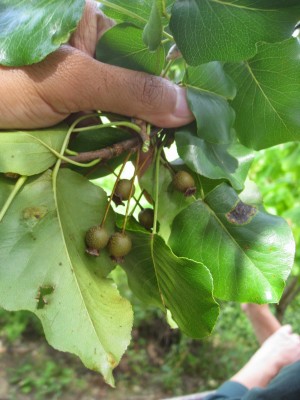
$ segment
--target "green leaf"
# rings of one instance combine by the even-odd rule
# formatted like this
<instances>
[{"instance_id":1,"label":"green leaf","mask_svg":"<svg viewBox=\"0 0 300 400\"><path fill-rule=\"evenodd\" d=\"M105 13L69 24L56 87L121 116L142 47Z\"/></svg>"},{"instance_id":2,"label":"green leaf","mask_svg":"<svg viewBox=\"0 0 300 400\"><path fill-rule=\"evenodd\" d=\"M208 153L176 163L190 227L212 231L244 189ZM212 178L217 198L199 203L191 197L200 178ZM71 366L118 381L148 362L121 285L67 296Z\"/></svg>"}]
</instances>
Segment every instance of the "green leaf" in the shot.
<instances>
[{"instance_id":1,"label":"green leaf","mask_svg":"<svg viewBox=\"0 0 300 400\"><path fill-rule=\"evenodd\" d=\"M196 118L199 137L213 143L231 143L235 137L235 133L232 128L234 123L235 114L233 110L228 104L227 99L233 99L236 93L235 85L231 78L225 73L221 64L217 62L213 62L197 67L189 67L186 72L184 82L187 87L187 97L190 108Z\"/></svg>"},{"instance_id":2,"label":"green leaf","mask_svg":"<svg viewBox=\"0 0 300 400\"><path fill-rule=\"evenodd\" d=\"M228 145L220 144L212 144L203 140L198 137L192 127L186 127L177 132L175 137L177 146L178 153L190 169L199 174L211 179L227 179L236 190L242 190L244 186L244 182L246 178L254 156L253 152L236 142Z\"/></svg>"},{"instance_id":3,"label":"green leaf","mask_svg":"<svg viewBox=\"0 0 300 400\"><path fill-rule=\"evenodd\" d=\"M170 28L177 44L188 64L197 65L212 61L228 61L235 62L253 57L256 53L256 44L262 41L272 43L283 41L291 37L300 14L299 0L289 0L285 1L277 0L192 0L178 0L172 10L172 17L170 23Z\"/></svg>"},{"instance_id":4,"label":"green leaf","mask_svg":"<svg viewBox=\"0 0 300 400\"><path fill-rule=\"evenodd\" d=\"M136 232L130 232L133 243L133 250L126 256L123 267L128 275L129 284L134 293L143 301L149 304L153 304L170 310L172 317L182 331L194 338L200 338L209 334L212 330L218 316L218 306L212 296L212 279L210 274L206 267L200 263L183 258L176 257L160 236L148 233Z\"/></svg>"},{"instance_id":5,"label":"green leaf","mask_svg":"<svg viewBox=\"0 0 300 400\"><path fill-rule=\"evenodd\" d=\"M247 146L256 149L261 149L273 146L279 143L290 141L296 141L300 139L300 117L299 113L300 107L300 44L296 38L282 43L272 44L258 44L258 52L256 56L247 62L227 65L226 70L235 81L238 88L237 97L233 100L232 105L236 112L236 128L240 141Z\"/></svg>"},{"instance_id":6,"label":"green leaf","mask_svg":"<svg viewBox=\"0 0 300 400\"><path fill-rule=\"evenodd\" d=\"M28 131L0 131L0 146L1 150L0 155L0 172L10 172L17 173L21 175L31 176L43 172L53 165L58 158L50 151L49 147L58 152L60 151L68 129L65 125L40 130Z\"/></svg>"},{"instance_id":7,"label":"green leaf","mask_svg":"<svg viewBox=\"0 0 300 400\"><path fill-rule=\"evenodd\" d=\"M117 365L129 342L132 323L132 312L129 303L120 296L112 280L104 278L114 266L105 251L97 258L89 256L85 253L84 235L87 229L101 220L108 200L104 192L74 172L63 169L59 174L55 194L53 190L50 172L46 173L37 179L31 179L17 197L0 225L0 305L9 311L28 310L34 313L41 319L48 342L56 349L73 353L79 356L87 367L101 372L108 383L113 384L112 369ZM113 231L114 221L110 214L106 226L109 232ZM4 180L0 180L1 191L7 186ZM0 196L1 205L4 199Z\"/></svg>"},{"instance_id":8,"label":"green leaf","mask_svg":"<svg viewBox=\"0 0 300 400\"><path fill-rule=\"evenodd\" d=\"M220 144L228 144L233 142L236 136L233 127L235 117L235 113L226 100L219 96L204 92L198 89L188 87L187 92L187 98L191 110L195 116L197 123L197 128L198 136L211 143Z\"/></svg>"},{"instance_id":9,"label":"green leaf","mask_svg":"<svg viewBox=\"0 0 300 400\"><path fill-rule=\"evenodd\" d=\"M119 21L126 22L130 22L142 28L145 26L150 17L151 12L152 8L152 0L130 0L130 3L126 0L110 0L108 1L101 1L101 7L106 15L110 17ZM164 2L166 5L166 11L170 12L172 6L175 0L165 0ZM164 25L168 23L165 17L163 20ZM161 2L163 0L158 0Z\"/></svg>"},{"instance_id":10,"label":"green leaf","mask_svg":"<svg viewBox=\"0 0 300 400\"><path fill-rule=\"evenodd\" d=\"M146 72L158 75L160 74L163 68L165 59L165 52L163 46L159 46L155 52L150 52L148 48L144 43L142 38L143 32L141 29L127 23L122 23L111 28L103 35L98 43L96 53L96 58L102 62L134 70Z\"/></svg>"},{"instance_id":11,"label":"green leaf","mask_svg":"<svg viewBox=\"0 0 300 400\"><path fill-rule=\"evenodd\" d=\"M2 0L0 6L0 64L7 66L19 66L32 64L41 61L49 54L59 48L62 43L66 43L69 39L70 35L75 29L83 13L85 0L65 0L67 1L55 0L23 1L16 0Z\"/></svg>"},{"instance_id":12,"label":"green leaf","mask_svg":"<svg viewBox=\"0 0 300 400\"><path fill-rule=\"evenodd\" d=\"M169 243L176 256L183 256L202 263L208 267L213 277L214 285L214 295L220 299L244 302L265 303L278 302L282 293L285 281L290 273L293 263L295 246L293 237L289 226L283 219L260 211L255 207L242 203L232 188L225 184L222 184L206 196L205 201L197 201L184 210L175 218Z\"/></svg>"},{"instance_id":13,"label":"green leaf","mask_svg":"<svg viewBox=\"0 0 300 400\"><path fill-rule=\"evenodd\" d=\"M143 33L143 39L144 43L148 46L150 51L155 51L161 44L162 37L163 33L163 26L162 22L163 8L161 0L152 0L152 6L151 11L148 22L144 28Z\"/></svg>"},{"instance_id":14,"label":"green leaf","mask_svg":"<svg viewBox=\"0 0 300 400\"><path fill-rule=\"evenodd\" d=\"M186 74L184 78L184 83L189 87L193 87L212 94L216 94L225 98L226 99L233 99L236 94L236 89L235 82L231 79L229 75L225 73L222 63L218 62L212 62L195 67L190 66L186 68Z\"/></svg>"}]
</instances>

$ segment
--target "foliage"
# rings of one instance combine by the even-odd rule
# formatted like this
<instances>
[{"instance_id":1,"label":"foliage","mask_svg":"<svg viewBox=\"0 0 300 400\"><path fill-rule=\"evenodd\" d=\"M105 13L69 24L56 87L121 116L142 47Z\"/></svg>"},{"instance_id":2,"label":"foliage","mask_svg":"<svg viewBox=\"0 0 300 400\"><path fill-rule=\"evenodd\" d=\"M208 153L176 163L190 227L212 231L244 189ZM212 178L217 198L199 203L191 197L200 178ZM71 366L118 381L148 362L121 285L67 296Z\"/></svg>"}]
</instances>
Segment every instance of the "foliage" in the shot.
<instances>
[{"instance_id":1,"label":"foliage","mask_svg":"<svg viewBox=\"0 0 300 400\"><path fill-rule=\"evenodd\" d=\"M13 375L10 380L11 384L15 385L17 391L21 394L34 394L34 398L37 400L42 400L51 396L52 399L59 399L66 387L73 381L75 376L73 370L69 368L62 368L53 361L49 360L42 364L42 368L38 368L34 369L30 363L25 363L17 369L13 371ZM79 380L76 384L79 385Z\"/></svg>"},{"instance_id":2,"label":"foliage","mask_svg":"<svg viewBox=\"0 0 300 400\"><path fill-rule=\"evenodd\" d=\"M97 57L105 62L180 80L187 89L188 101L196 122L175 131L157 128L145 122L98 112L98 125L80 128L76 125L86 117L80 118L70 128L64 125L36 132L0 132L0 142L6 149L0 156L0 266L0 305L10 311L24 309L35 313L42 322L47 339L55 348L77 354L87 367L101 372L107 382L113 385L112 372L129 344L132 325L132 311L128 300L120 295L109 273L119 264L126 271L132 292L148 304L155 304L189 336L199 338L212 332L218 316L218 299L263 303L278 302L293 264L294 242L290 227L282 218L268 214L260 203L240 197L253 157L253 149L261 149L300 138L299 102L300 76L300 43L291 36L300 14L298 1L265 0L216 2L209 0L135 0L129 3L124 0L101 1L104 12L117 19L117 24L105 33L97 45ZM41 60L69 37L82 13L83 1L66 2L57 8L57 1L40 2L41 8L30 7L26 15L35 15L30 24L24 16L23 2L5 2L0 7L0 21L14 20L2 30L1 64L6 65L29 64ZM122 259L103 250L98 258L85 252L85 232L92 226L101 224L111 234L115 231L127 232L132 242L132 251ZM101 188L87 180L111 174L118 165L123 164L116 176L116 184L121 179L124 167L130 159L134 165L130 198L126 204L119 197L117 209L111 207L116 185L112 188L109 198ZM133 196L135 182L139 184L140 192L154 209L153 230L147 230L134 219L141 200ZM179 168L192 175L193 185L183 193L176 191L172 178ZM181 159L173 164L168 161L164 150L174 139ZM53 17L45 24L47 14Z\"/></svg>"}]
</instances>

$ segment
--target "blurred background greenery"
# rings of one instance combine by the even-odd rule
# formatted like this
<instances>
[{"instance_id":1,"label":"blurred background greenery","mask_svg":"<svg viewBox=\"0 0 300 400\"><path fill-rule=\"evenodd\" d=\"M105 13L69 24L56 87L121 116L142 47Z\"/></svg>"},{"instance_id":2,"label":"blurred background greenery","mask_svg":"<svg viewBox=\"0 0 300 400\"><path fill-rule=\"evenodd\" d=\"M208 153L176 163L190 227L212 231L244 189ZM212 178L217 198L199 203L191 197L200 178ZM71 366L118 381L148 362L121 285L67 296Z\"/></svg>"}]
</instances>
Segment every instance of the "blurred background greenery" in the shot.
<instances>
[{"instance_id":1,"label":"blurred background greenery","mask_svg":"<svg viewBox=\"0 0 300 400\"><path fill-rule=\"evenodd\" d=\"M150 400L213 389L233 374L242 366L257 347L251 328L239 305L234 303L222 303L221 308L221 315L212 335L208 338L200 341L191 340L177 330L172 330L159 310L144 307L132 294L127 285L126 276L120 267L112 273L122 293L132 302L135 314L132 342L120 365L116 370L116 389L109 388L98 374L88 371L74 356L57 352L46 345L39 321L32 315L26 312L8 313L0 308L0 398L10 400L75 399L86 400L98 399L115 400L145 399ZM265 208L271 213L283 216L288 222L293 230L297 246L295 264L281 305L272 305L272 310L285 322L291 323L296 331L300 332L300 315L298 311L300 303L299 289L300 233L300 143L287 143L258 153L250 172L250 178L255 182L263 196ZM99 184L109 191L113 183L110 177L104 177ZM126 174L132 174L129 169Z\"/></svg>"}]
</instances>

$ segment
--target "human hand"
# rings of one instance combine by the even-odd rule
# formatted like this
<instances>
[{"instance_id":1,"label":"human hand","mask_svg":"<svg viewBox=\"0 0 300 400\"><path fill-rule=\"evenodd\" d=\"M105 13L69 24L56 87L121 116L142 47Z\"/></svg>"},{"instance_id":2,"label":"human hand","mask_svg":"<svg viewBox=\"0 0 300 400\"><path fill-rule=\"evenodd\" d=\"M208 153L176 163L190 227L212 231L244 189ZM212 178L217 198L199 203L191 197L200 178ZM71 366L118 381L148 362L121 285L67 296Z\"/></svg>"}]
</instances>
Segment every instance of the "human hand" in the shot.
<instances>
[{"instance_id":1,"label":"human hand","mask_svg":"<svg viewBox=\"0 0 300 400\"><path fill-rule=\"evenodd\" d=\"M293 333L290 325L286 325L281 327L267 339L255 354L251 358L247 364L232 378L232 380L240 383L250 389L254 387L265 387L280 371L284 367L300 360L300 335Z\"/></svg>"},{"instance_id":2,"label":"human hand","mask_svg":"<svg viewBox=\"0 0 300 400\"><path fill-rule=\"evenodd\" d=\"M40 63L19 68L0 67L0 129L23 129L40 128L54 125L60 122L73 113L84 111L97 110L106 111L142 119L161 127L174 127L183 125L192 121L193 117L187 106L185 90L162 78L101 63L93 58L98 40L105 31L113 25L113 21L104 16L94 0L87 0L83 17L79 24L68 45L63 46Z\"/></svg>"}]
</instances>

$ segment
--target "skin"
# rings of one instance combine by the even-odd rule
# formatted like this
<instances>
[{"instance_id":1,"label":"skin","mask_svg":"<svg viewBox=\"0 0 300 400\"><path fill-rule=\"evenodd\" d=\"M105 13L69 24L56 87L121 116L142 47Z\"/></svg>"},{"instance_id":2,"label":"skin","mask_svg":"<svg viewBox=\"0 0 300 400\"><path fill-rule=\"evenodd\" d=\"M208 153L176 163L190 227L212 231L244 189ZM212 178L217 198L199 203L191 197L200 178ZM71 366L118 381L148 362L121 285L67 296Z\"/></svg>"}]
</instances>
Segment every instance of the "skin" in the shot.
<instances>
[{"instance_id":1,"label":"skin","mask_svg":"<svg viewBox=\"0 0 300 400\"><path fill-rule=\"evenodd\" d=\"M98 9L96 1L87 0L83 17L68 44L62 46L40 63L19 68L0 67L0 129L21 129L40 128L54 125L67 118L70 114L95 110L107 111L145 120L160 127L177 127L191 122L193 117L187 106L186 93L184 89L162 78L101 63L93 58L97 41L106 30L113 26L114 22L103 15Z\"/></svg>"},{"instance_id":2,"label":"skin","mask_svg":"<svg viewBox=\"0 0 300 400\"><path fill-rule=\"evenodd\" d=\"M283 367L300 360L300 338L298 334L293 333L290 325L281 326L280 324L270 311L268 305L245 304L242 307L251 323L255 334L258 340L262 344L258 351L254 354L246 365L235 375L230 380L241 383L249 389L256 387L266 387L270 382L280 371Z\"/></svg>"}]
</instances>

